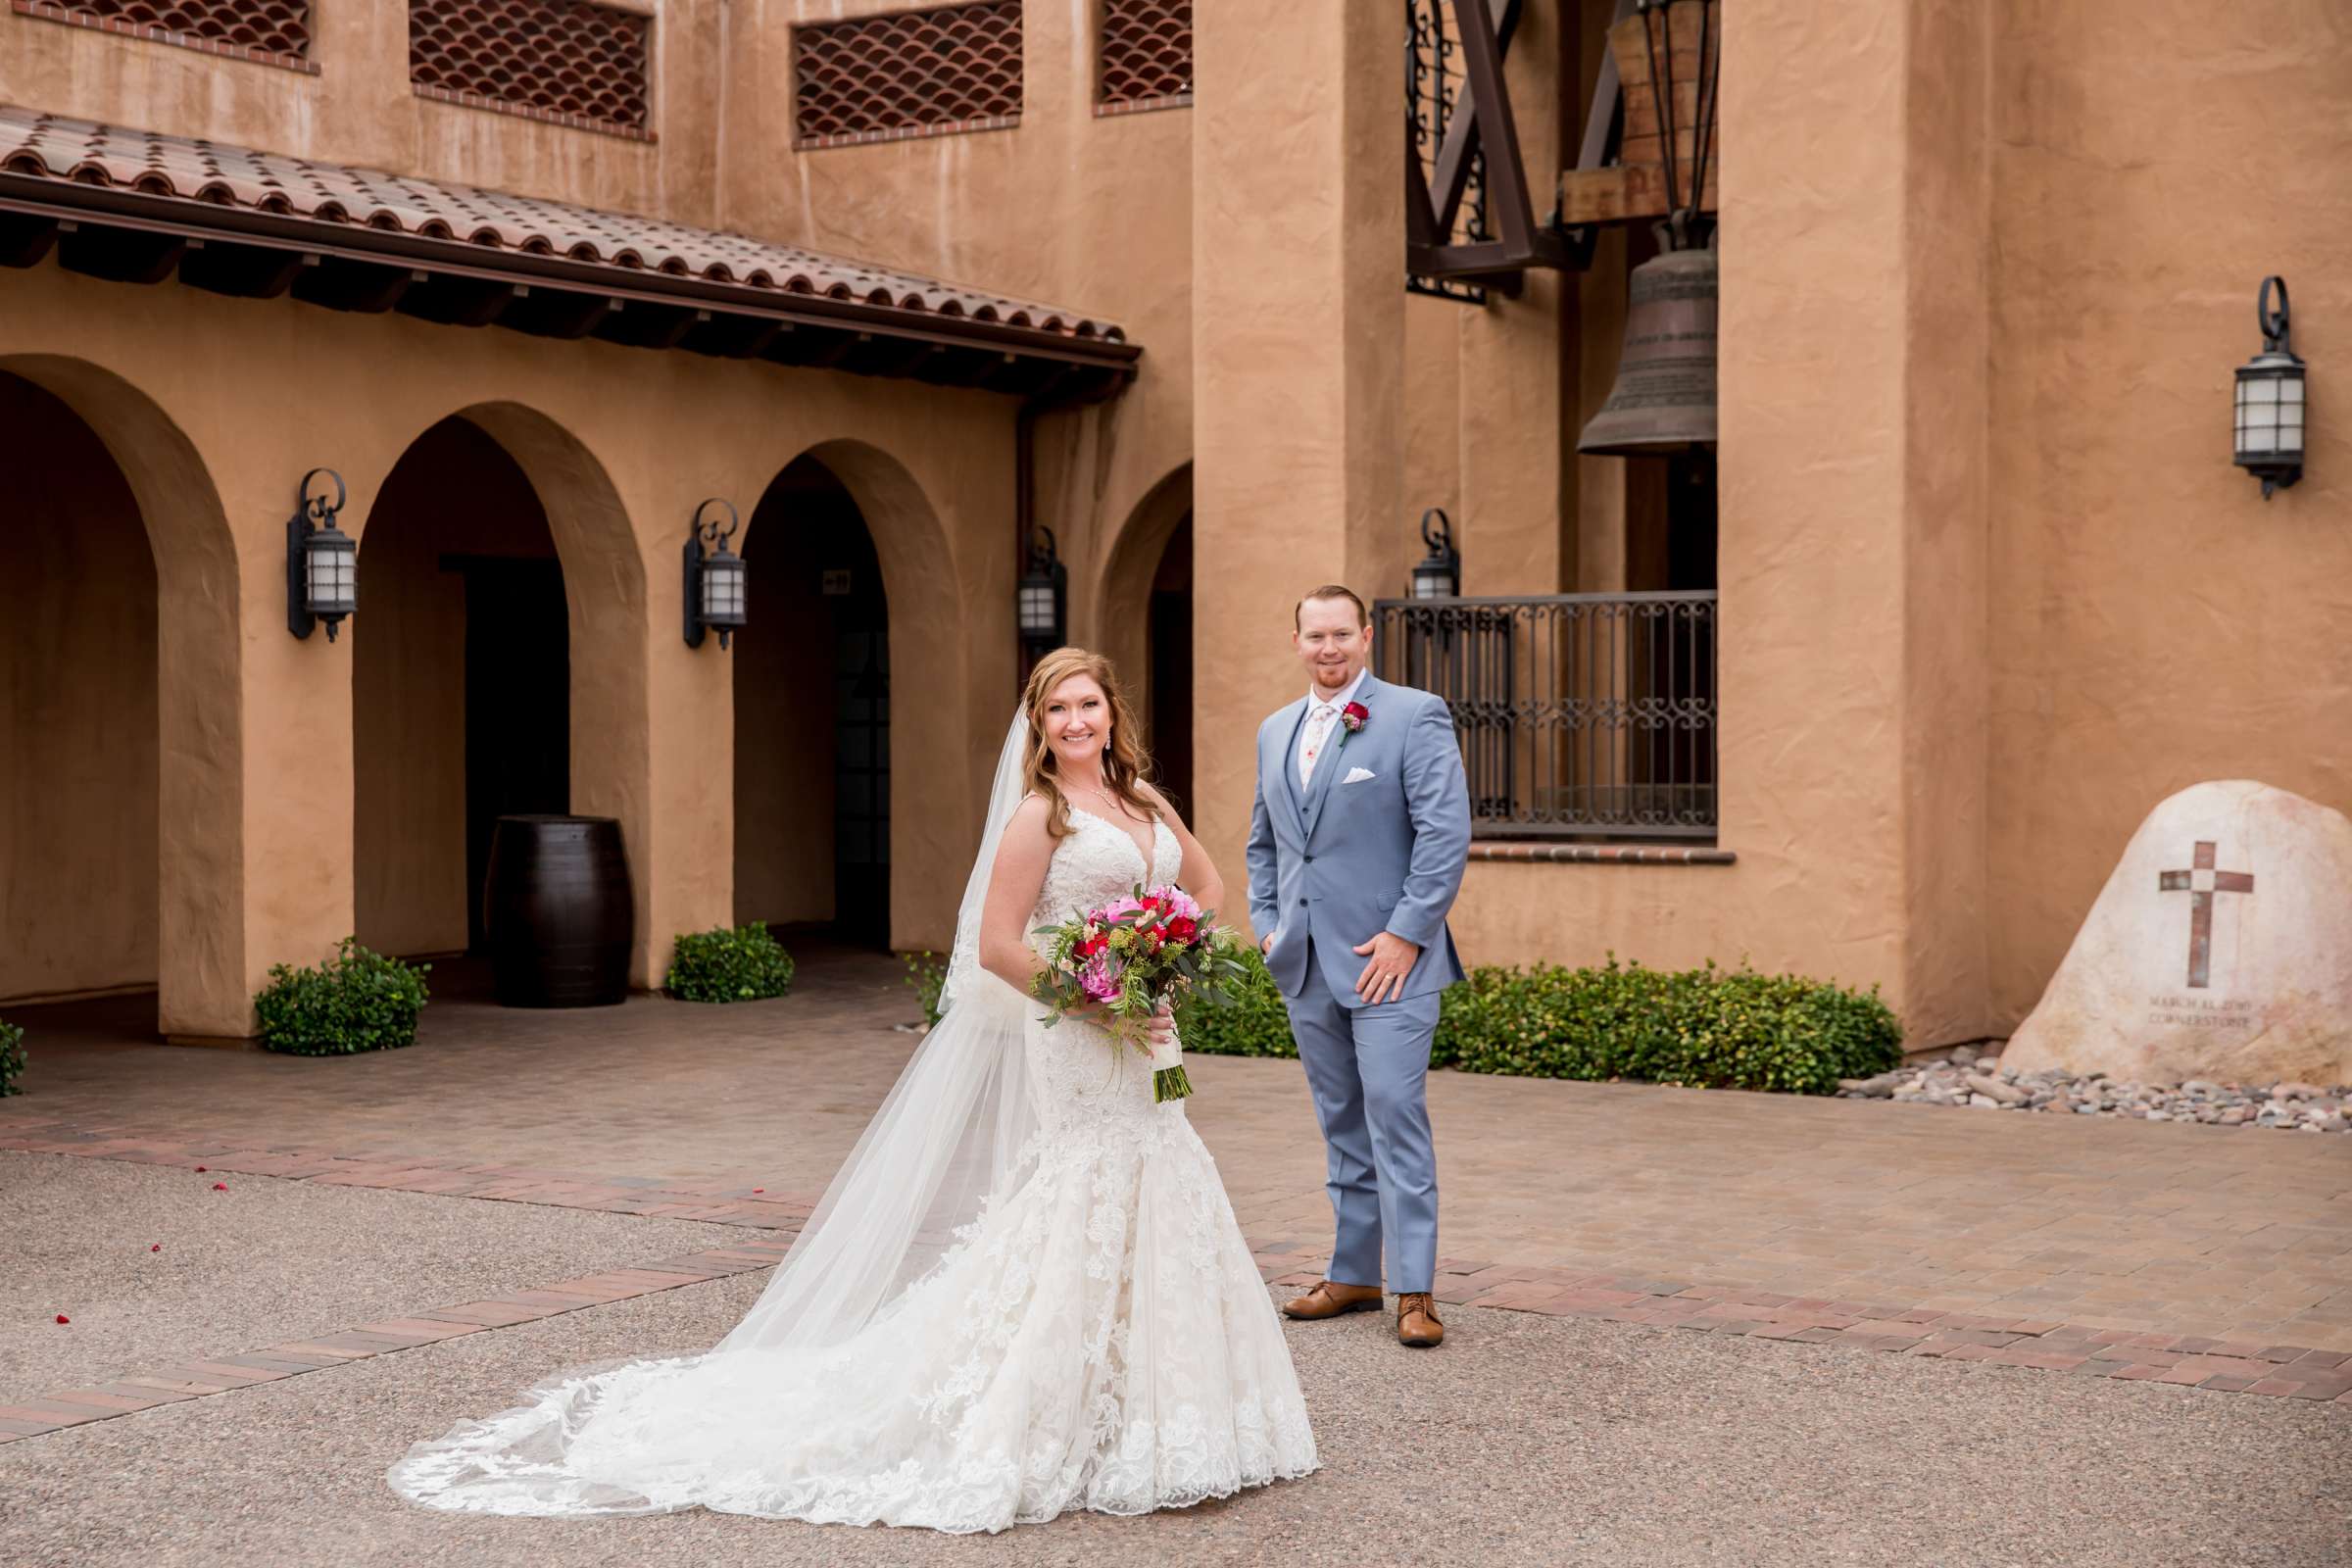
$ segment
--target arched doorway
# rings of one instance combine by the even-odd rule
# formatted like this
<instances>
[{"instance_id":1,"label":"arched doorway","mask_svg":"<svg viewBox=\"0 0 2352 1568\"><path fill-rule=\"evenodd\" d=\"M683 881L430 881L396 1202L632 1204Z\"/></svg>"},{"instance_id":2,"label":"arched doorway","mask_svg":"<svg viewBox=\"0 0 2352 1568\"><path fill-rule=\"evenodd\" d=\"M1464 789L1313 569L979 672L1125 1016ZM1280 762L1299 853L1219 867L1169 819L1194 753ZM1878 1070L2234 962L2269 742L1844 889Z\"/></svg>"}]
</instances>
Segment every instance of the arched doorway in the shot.
<instances>
[{"instance_id":1,"label":"arched doorway","mask_svg":"<svg viewBox=\"0 0 2352 1568\"><path fill-rule=\"evenodd\" d=\"M1146 727L1162 787L1182 816L1194 815L1193 667L1193 526L1189 510L1164 547L1151 589L1149 605L1150 645L1147 660Z\"/></svg>"},{"instance_id":2,"label":"arched doorway","mask_svg":"<svg viewBox=\"0 0 2352 1568\"><path fill-rule=\"evenodd\" d=\"M875 543L860 508L835 471L816 456L803 456L785 467L764 491L744 533L756 619L734 648L735 917L779 926L824 926L848 944L881 949L891 942L891 677L888 604Z\"/></svg>"},{"instance_id":3,"label":"arched doorway","mask_svg":"<svg viewBox=\"0 0 2352 1568\"><path fill-rule=\"evenodd\" d=\"M1186 817L1194 815L1192 467L1188 463L1166 475L1137 503L1116 537L1095 594L1094 645L1112 658L1133 700L1141 705L1147 739L1163 788Z\"/></svg>"},{"instance_id":4,"label":"arched doorway","mask_svg":"<svg viewBox=\"0 0 2352 1568\"><path fill-rule=\"evenodd\" d=\"M99 435L66 401L22 376L0 372L0 472L7 475L10 504L0 520L0 1001L143 987L159 978L159 601L157 565L132 485Z\"/></svg>"},{"instance_id":5,"label":"arched doorway","mask_svg":"<svg viewBox=\"0 0 2352 1568\"><path fill-rule=\"evenodd\" d=\"M136 521L144 537L110 534L104 568L150 582L152 643L86 649L88 658L150 684L154 763L143 765L117 753L86 810L99 811L110 794L135 802L152 788L154 829L142 817L117 818L123 873L141 854L154 864L151 900L77 880L62 902L43 894L29 866L41 857L75 849L36 841L44 829L15 812L0 825L0 883L18 891L6 927L9 952L43 951L17 945L19 933L68 939L82 919L114 910L119 932L145 929L135 947L152 955L128 981L75 978L66 987L81 991L155 983L159 1029L169 1037L216 1040L248 1034L256 973L248 964L240 561L220 499L201 455L167 412L121 376L84 359L37 354L0 358L0 379L10 380L10 422L0 437L14 503L8 534L86 531L89 511ZM35 668L12 658L13 670L0 684L7 711L30 723L44 710L27 706L78 672ZM15 559L0 579L0 604L20 615L24 559ZM132 974L120 945L113 961L73 971L76 975ZM68 714L74 727L95 723L102 708ZM13 911L38 910L30 927Z\"/></svg>"},{"instance_id":6,"label":"arched doorway","mask_svg":"<svg viewBox=\"0 0 2352 1568\"><path fill-rule=\"evenodd\" d=\"M470 419L452 416L423 432L404 453L379 490L360 539L367 611L353 621L356 921L363 944L407 956L478 951L482 944L480 895L492 828L498 815L570 810L570 635L564 575L544 504L529 477L503 445Z\"/></svg>"}]
</instances>

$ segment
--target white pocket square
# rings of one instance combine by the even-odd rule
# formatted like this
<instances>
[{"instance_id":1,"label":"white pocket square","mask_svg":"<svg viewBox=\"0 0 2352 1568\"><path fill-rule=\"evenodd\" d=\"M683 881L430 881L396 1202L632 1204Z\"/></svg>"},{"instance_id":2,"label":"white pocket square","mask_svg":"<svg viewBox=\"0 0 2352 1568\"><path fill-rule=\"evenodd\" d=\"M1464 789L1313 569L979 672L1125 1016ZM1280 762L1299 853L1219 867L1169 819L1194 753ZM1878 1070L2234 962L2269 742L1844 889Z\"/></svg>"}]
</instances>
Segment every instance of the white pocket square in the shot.
<instances>
[{"instance_id":1,"label":"white pocket square","mask_svg":"<svg viewBox=\"0 0 2352 1568\"><path fill-rule=\"evenodd\" d=\"M1377 776L1370 770L1359 767L1353 767L1343 780L1343 786L1372 779Z\"/></svg>"}]
</instances>

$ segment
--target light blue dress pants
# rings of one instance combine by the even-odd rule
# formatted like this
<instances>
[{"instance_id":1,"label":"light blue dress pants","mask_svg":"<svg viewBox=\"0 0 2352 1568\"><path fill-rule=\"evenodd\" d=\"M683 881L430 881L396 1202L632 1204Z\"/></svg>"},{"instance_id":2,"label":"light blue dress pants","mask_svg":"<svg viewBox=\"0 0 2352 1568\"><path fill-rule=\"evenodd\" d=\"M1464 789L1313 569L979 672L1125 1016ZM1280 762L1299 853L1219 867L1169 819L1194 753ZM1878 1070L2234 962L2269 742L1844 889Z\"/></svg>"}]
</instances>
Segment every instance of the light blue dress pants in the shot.
<instances>
[{"instance_id":1,"label":"light blue dress pants","mask_svg":"<svg viewBox=\"0 0 2352 1568\"><path fill-rule=\"evenodd\" d=\"M1338 1283L1367 1286L1382 1284L1385 1241L1386 1287L1399 1294L1431 1291L1437 1254L1438 1194L1432 1131L1426 1105L1425 1082L1441 1000L1436 993L1375 1006L1345 1008L1333 998L1310 950L1303 992L1285 1001L1328 1151L1328 1191L1335 1213L1337 1234L1328 1277Z\"/></svg>"}]
</instances>

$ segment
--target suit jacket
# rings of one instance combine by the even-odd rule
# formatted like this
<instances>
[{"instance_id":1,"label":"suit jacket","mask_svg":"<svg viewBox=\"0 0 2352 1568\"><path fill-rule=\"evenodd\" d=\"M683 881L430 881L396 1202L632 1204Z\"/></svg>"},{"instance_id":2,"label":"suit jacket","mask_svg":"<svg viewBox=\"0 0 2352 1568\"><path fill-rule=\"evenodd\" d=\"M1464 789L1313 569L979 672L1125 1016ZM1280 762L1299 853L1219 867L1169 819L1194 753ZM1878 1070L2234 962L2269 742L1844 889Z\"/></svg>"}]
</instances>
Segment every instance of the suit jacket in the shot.
<instances>
[{"instance_id":1,"label":"suit jacket","mask_svg":"<svg viewBox=\"0 0 2352 1568\"><path fill-rule=\"evenodd\" d=\"M1303 696L1265 719L1257 736L1257 787L1247 858L1251 917L1258 934L1275 934L1265 961L1284 993L1297 997L1306 984L1309 942L1331 995L1346 1008L1364 1005L1353 990L1366 959L1350 951L1385 928L1422 950L1398 1001L1434 993L1463 976L1446 919L1463 878L1470 836L1470 810L1462 760L1447 706L1435 694L1381 682L1367 674L1354 697L1370 713L1360 732L1337 725L1307 788L1298 786L1296 751L1309 705Z\"/></svg>"}]
</instances>

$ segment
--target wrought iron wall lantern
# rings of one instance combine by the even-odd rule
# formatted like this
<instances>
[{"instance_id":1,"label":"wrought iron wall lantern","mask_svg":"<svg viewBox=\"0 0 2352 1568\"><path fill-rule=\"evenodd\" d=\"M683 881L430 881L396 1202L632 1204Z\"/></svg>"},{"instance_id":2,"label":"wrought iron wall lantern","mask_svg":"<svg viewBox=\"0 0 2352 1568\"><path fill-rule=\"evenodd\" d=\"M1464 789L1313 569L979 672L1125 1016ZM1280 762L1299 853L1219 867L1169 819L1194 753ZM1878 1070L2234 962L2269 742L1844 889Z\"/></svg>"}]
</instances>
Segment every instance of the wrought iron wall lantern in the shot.
<instances>
[{"instance_id":1,"label":"wrought iron wall lantern","mask_svg":"<svg viewBox=\"0 0 2352 1568\"><path fill-rule=\"evenodd\" d=\"M1028 564L1017 589L1016 613L1022 644L1034 656L1051 651L1066 642L1067 568L1058 561L1056 541L1051 529L1041 524L1030 542Z\"/></svg>"},{"instance_id":2,"label":"wrought iron wall lantern","mask_svg":"<svg viewBox=\"0 0 2352 1568\"><path fill-rule=\"evenodd\" d=\"M722 651L731 647L731 633L747 624L746 605L748 569L745 562L728 547L741 522L735 509L724 498L711 497L700 504L693 514L683 560L683 637L688 648L700 648L707 630L716 630ZM705 515L713 506L725 509L726 519L723 525L715 518L706 521Z\"/></svg>"},{"instance_id":3,"label":"wrought iron wall lantern","mask_svg":"<svg viewBox=\"0 0 2352 1568\"><path fill-rule=\"evenodd\" d=\"M356 540L342 532L334 521L348 499L345 484L334 470L320 466L306 473L299 484L297 509L286 524L287 623L292 636L307 640L317 622L324 621L328 642L335 641L340 622L356 611ZM322 473L334 482L333 499L311 495L311 482Z\"/></svg>"},{"instance_id":4,"label":"wrought iron wall lantern","mask_svg":"<svg viewBox=\"0 0 2352 1568\"><path fill-rule=\"evenodd\" d=\"M1442 509L1431 508L1421 517L1420 535L1430 554L1412 568L1410 579L1411 597L1417 600L1457 597L1460 591L1460 557L1452 542L1448 517Z\"/></svg>"},{"instance_id":5,"label":"wrought iron wall lantern","mask_svg":"<svg viewBox=\"0 0 2352 1568\"><path fill-rule=\"evenodd\" d=\"M2258 296L2258 323L2264 337L2264 350L2235 371L2234 423L2234 462L2262 480L2262 494L2267 501L2276 489L2293 485L2301 477L2305 443L2305 363L2291 351L2288 292L2281 276L2274 275L2265 278Z\"/></svg>"}]
</instances>

